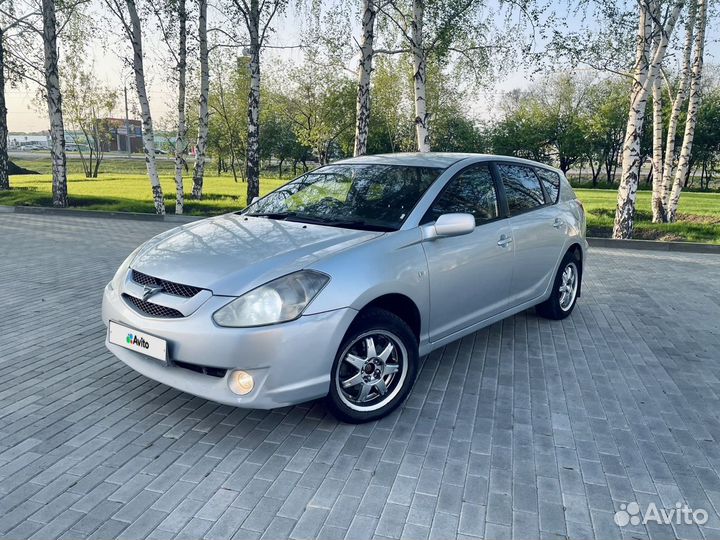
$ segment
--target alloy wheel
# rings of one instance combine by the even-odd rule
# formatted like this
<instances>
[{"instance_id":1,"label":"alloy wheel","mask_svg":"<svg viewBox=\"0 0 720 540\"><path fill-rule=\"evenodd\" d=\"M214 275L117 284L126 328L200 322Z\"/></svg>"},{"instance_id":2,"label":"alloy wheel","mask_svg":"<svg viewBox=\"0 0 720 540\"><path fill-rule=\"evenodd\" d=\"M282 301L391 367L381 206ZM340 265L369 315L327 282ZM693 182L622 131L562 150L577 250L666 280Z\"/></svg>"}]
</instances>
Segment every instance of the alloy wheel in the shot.
<instances>
[{"instance_id":1,"label":"alloy wheel","mask_svg":"<svg viewBox=\"0 0 720 540\"><path fill-rule=\"evenodd\" d=\"M373 411L381 408L393 400L400 390L407 373L407 351L401 340L396 335L384 330L373 330L357 337L343 352L334 377L338 395L345 405L357 411Z\"/></svg>"},{"instance_id":2,"label":"alloy wheel","mask_svg":"<svg viewBox=\"0 0 720 540\"><path fill-rule=\"evenodd\" d=\"M578 272L576 264L570 261L564 269L561 275L560 286L558 290L559 294L559 307L565 312L571 309L577 295L578 283Z\"/></svg>"}]
</instances>

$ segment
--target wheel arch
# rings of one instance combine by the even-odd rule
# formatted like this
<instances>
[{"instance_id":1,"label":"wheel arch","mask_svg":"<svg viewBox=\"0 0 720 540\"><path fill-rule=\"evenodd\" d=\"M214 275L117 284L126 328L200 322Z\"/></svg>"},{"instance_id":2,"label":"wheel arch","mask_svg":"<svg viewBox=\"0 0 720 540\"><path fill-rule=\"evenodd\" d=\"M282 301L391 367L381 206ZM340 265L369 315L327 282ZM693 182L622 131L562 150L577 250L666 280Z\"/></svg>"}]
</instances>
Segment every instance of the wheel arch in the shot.
<instances>
[{"instance_id":1,"label":"wheel arch","mask_svg":"<svg viewBox=\"0 0 720 540\"><path fill-rule=\"evenodd\" d=\"M371 308L379 308L394 314L407 323L417 340L420 341L422 322L421 314L417 305L410 297L400 293L388 293L377 297L364 305L358 312L355 319L361 314Z\"/></svg>"},{"instance_id":2,"label":"wheel arch","mask_svg":"<svg viewBox=\"0 0 720 540\"><path fill-rule=\"evenodd\" d=\"M577 259L579 264L579 268L580 280L578 286L577 296L580 297L582 292L582 287L583 279L582 281L583 271L583 262L584 264L583 255L584 255L582 247L579 243L574 243L569 246L566 253L572 253Z\"/></svg>"}]
</instances>

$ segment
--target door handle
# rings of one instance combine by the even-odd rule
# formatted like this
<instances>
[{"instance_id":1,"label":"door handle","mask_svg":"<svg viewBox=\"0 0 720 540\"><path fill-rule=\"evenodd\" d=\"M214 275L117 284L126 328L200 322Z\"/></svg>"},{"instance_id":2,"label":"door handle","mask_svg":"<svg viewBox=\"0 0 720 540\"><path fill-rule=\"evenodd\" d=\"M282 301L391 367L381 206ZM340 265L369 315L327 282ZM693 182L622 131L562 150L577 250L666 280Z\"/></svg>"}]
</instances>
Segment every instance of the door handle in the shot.
<instances>
[{"instance_id":1,"label":"door handle","mask_svg":"<svg viewBox=\"0 0 720 540\"><path fill-rule=\"evenodd\" d=\"M553 227L557 229L561 228L566 223L560 218L555 218L554 222L553 223Z\"/></svg>"},{"instance_id":2,"label":"door handle","mask_svg":"<svg viewBox=\"0 0 720 540\"><path fill-rule=\"evenodd\" d=\"M502 235L499 240L498 239L497 245L504 248L511 244L514 240L512 238L504 235Z\"/></svg>"}]
</instances>

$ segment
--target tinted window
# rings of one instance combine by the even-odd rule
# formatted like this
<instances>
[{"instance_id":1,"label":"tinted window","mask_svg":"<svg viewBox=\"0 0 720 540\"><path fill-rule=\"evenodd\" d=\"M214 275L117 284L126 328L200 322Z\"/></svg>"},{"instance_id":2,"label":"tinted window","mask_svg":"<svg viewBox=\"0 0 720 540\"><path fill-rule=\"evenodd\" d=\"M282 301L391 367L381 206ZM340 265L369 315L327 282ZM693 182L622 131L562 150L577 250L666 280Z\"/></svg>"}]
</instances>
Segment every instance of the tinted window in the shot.
<instances>
[{"instance_id":1,"label":"tinted window","mask_svg":"<svg viewBox=\"0 0 720 540\"><path fill-rule=\"evenodd\" d=\"M494 182L487 164L481 164L467 168L450 181L426 215L424 221L428 222L436 220L440 215L448 213L468 213L474 215L477 223L496 218L498 214L497 200Z\"/></svg>"},{"instance_id":2,"label":"tinted window","mask_svg":"<svg viewBox=\"0 0 720 540\"><path fill-rule=\"evenodd\" d=\"M533 170L527 167L504 164L499 164L500 175L503 183L507 200L510 215L515 215L544 204L544 197L540 182Z\"/></svg>"},{"instance_id":3,"label":"tinted window","mask_svg":"<svg viewBox=\"0 0 720 540\"><path fill-rule=\"evenodd\" d=\"M544 188L549 198L549 201L553 203L557 202L560 188L560 176L555 172L540 168L536 168L535 171L538 176L541 180Z\"/></svg>"}]
</instances>

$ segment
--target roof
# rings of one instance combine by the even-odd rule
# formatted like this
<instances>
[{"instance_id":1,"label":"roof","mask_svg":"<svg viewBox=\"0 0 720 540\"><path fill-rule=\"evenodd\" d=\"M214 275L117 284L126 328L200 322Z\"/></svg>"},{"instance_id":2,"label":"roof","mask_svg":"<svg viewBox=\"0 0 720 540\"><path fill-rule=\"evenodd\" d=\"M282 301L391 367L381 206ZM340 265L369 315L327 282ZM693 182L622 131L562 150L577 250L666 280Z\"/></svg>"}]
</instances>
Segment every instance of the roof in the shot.
<instances>
[{"instance_id":1,"label":"roof","mask_svg":"<svg viewBox=\"0 0 720 540\"><path fill-rule=\"evenodd\" d=\"M480 158L514 162L515 163L541 167L559 172L559 170L549 165L538 162L510 156L474 153L430 152L424 153L414 152L397 153L370 155L356 157L340 160L333 163L342 164L358 164L367 163L412 166L447 168L460 161L471 158Z\"/></svg>"},{"instance_id":2,"label":"roof","mask_svg":"<svg viewBox=\"0 0 720 540\"><path fill-rule=\"evenodd\" d=\"M446 168L459 161L468 158L481 156L480 154L464 153L436 152L429 152L425 153L416 152L412 153L399 153L368 155L341 160L335 163L348 164L371 163L413 166L436 167Z\"/></svg>"}]
</instances>

